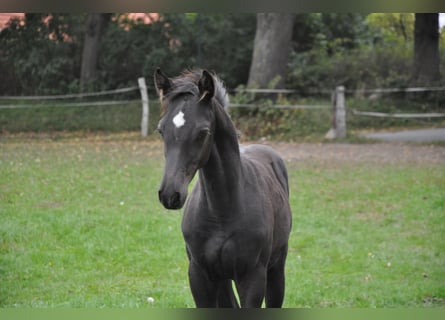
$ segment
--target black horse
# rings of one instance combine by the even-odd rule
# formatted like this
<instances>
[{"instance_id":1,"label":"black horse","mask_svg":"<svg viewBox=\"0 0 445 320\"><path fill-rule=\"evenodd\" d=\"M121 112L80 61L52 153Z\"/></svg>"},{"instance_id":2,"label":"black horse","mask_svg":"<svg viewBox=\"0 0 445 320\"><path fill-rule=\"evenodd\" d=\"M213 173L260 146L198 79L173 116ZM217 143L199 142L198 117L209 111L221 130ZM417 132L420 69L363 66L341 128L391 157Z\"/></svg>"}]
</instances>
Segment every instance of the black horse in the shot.
<instances>
[{"instance_id":1,"label":"black horse","mask_svg":"<svg viewBox=\"0 0 445 320\"><path fill-rule=\"evenodd\" d=\"M154 77L163 113L157 129L164 139L165 169L159 192L159 201L168 209L181 209L186 201L188 185L198 170L199 178L185 206L182 223L182 229L189 261L189 280L196 307L239 307L232 288L232 279L237 289L241 307L261 307L264 297L267 307L281 307L284 299L285 281L285 264L288 248L288 240L291 227L291 216L287 172L284 162L272 148L263 145L239 146L237 132L225 109L228 105L228 95L220 80L207 71L189 71L171 80L157 68Z\"/></svg>"}]
</instances>

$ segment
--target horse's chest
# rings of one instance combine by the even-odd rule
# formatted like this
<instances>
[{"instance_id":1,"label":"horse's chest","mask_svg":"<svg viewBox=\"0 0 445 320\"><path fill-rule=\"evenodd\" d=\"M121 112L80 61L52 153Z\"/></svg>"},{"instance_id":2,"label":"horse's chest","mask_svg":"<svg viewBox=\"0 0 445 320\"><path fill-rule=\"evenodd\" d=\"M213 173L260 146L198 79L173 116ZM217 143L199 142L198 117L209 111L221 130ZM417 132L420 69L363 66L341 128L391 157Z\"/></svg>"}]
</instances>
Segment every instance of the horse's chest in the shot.
<instances>
[{"instance_id":1,"label":"horse's chest","mask_svg":"<svg viewBox=\"0 0 445 320\"><path fill-rule=\"evenodd\" d=\"M214 231L210 234L202 234L196 233L192 236L185 235L188 251L192 259L208 272L209 275L220 278L233 278L238 274L244 273L248 268L258 260L258 255L261 250L257 247L259 243L253 240L248 232L235 232Z\"/></svg>"},{"instance_id":2,"label":"horse's chest","mask_svg":"<svg viewBox=\"0 0 445 320\"><path fill-rule=\"evenodd\" d=\"M228 273L229 266L233 265L234 256L236 252L233 250L234 246L233 241L228 234L218 231L220 232L215 232L211 235L203 235L195 237L187 241L189 250L193 259L201 265L205 266L210 271L214 273Z\"/></svg>"},{"instance_id":3,"label":"horse's chest","mask_svg":"<svg viewBox=\"0 0 445 320\"><path fill-rule=\"evenodd\" d=\"M227 235L220 233L222 234L217 234L203 241L202 245L202 249L203 255L202 257L203 261L210 265L214 264L217 265L222 265L226 263L227 257L227 251L230 251L231 241Z\"/></svg>"}]
</instances>

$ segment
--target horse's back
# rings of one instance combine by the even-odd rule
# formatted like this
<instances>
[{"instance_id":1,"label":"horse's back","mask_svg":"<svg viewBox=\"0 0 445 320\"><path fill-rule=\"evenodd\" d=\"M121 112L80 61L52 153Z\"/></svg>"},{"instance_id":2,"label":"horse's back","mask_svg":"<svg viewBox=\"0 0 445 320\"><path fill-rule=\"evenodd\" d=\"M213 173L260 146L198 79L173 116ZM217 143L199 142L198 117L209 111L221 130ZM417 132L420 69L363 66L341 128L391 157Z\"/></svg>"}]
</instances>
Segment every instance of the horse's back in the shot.
<instances>
[{"instance_id":1,"label":"horse's back","mask_svg":"<svg viewBox=\"0 0 445 320\"><path fill-rule=\"evenodd\" d=\"M287 169L285 164L283 160L279 154L272 148L266 145L254 144L250 145L241 147L241 155L245 160L260 164L266 167L271 167L276 178L285 192L289 197L288 176Z\"/></svg>"},{"instance_id":2,"label":"horse's back","mask_svg":"<svg viewBox=\"0 0 445 320\"><path fill-rule=\"evenodd\" d=\"M292 224L292 214L289 201L289 196L288 175L285 163L281 157L275 150L268 146L264 145L250 145L243 148L241 155L244 168L249 177L244 177L252 182L248 185L257 196L257 207L261 210L268 206L269 210L268 212L273 214L272 223L269 227L272 227L273 239L273 250L271 258L273 262L283 246L287 247L287 243ZM268 221L269 217L264 220Z\"/></svg>"}]
</instances>

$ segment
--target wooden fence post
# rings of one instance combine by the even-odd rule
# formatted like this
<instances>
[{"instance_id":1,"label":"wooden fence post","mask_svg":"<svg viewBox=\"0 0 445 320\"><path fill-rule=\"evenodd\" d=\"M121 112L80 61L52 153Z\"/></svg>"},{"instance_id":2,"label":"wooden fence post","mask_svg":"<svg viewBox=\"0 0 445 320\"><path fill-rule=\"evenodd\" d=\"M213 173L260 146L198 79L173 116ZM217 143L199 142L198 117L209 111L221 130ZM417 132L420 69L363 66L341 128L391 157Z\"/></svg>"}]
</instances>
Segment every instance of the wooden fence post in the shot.
<instances>
[{"instance_id":1,"label":"wooden fence post","mask_svg":"<svg viewBox=\"0 0 445 320\"><path fill-rule=\"evenodd\" d=\"M337 86L332 100L333 106L333 117L332 126L328 133L324 136L328 139L340 139L346 137L346 119L345 96L345 86Z\"/></svg>"},{"instance_id":2,"label":"wooden fence post","mask_svg":"<svg viewBox=\"0 0 445 320\"><path fill-rule=\"evenodd\" d=\"M138 78L138 83L140 91L142 102L142 114L141 129L141 133L143 137L146 137L148 134L149 112L149 98L148 96L146 83L144 77L140 77L142 78Z\"/></svg>"}]
</instances>

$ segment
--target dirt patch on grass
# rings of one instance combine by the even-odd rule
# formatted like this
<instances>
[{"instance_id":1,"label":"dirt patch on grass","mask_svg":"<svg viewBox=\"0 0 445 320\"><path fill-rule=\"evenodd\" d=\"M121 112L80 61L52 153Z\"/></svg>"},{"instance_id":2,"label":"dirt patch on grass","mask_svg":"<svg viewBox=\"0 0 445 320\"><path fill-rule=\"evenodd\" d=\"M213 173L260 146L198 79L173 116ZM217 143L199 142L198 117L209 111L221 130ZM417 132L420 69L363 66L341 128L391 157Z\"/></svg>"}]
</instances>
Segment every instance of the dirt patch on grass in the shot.
<instances>
[{"instance_id":1,"label":"dirt patch on grass","mask_svg":"<svg viewBox=\"0 0 445 320\"><path fill-rule=\"evenodd\" d=\"M436 165L441 164L445 164L445 147L437 145L426 145L383 143L369 144L342 144L330 143L310 144L304 143L300 144L296 143L267 143L280 153L287 161L298 162L312 162L310 161L323 162L368 163L385 164L431 164Z\"/></svg>"},{"instance_id":2,"label":"dirt patch on grass","mask_svg":"<svg viewBox=\"0 0 445 320\"><path fill-rule=\"evenodd\" d=\"M379 223L383 221L384 221L385 217L384 214L375 211L372 211L368 212L358 212L355 216L356 219L364 222L368 222Z\"/></svg>"},{"instance_id":3,"label":"dirt patch on grass","mask_svg":"<svg viewBox=\"0 0 445 320\"><path fill-rule=\"evenodd\" d=\"M271 146L281 154L286 161L297 162L337 163L396 164L429 164L436 165L445 164L445 146L436 144L428 145L423 144L397 143L354 144L346 143L293 143L268 141L263 143ZM163 143L158 137L153 135L147 138L141 138L139 132L107 133L73 132L64 132L55 134L24 133L20 134L0 134L0 143L40 143L48 145L62 144L66 145L73 144L77 145L81 144L101 146L114 146L119 147L132 145L130 152L148 152L148 156L162 154ZM250 142L243 143L244 146L252 143Z\"/></svg>"}]
</instances>

